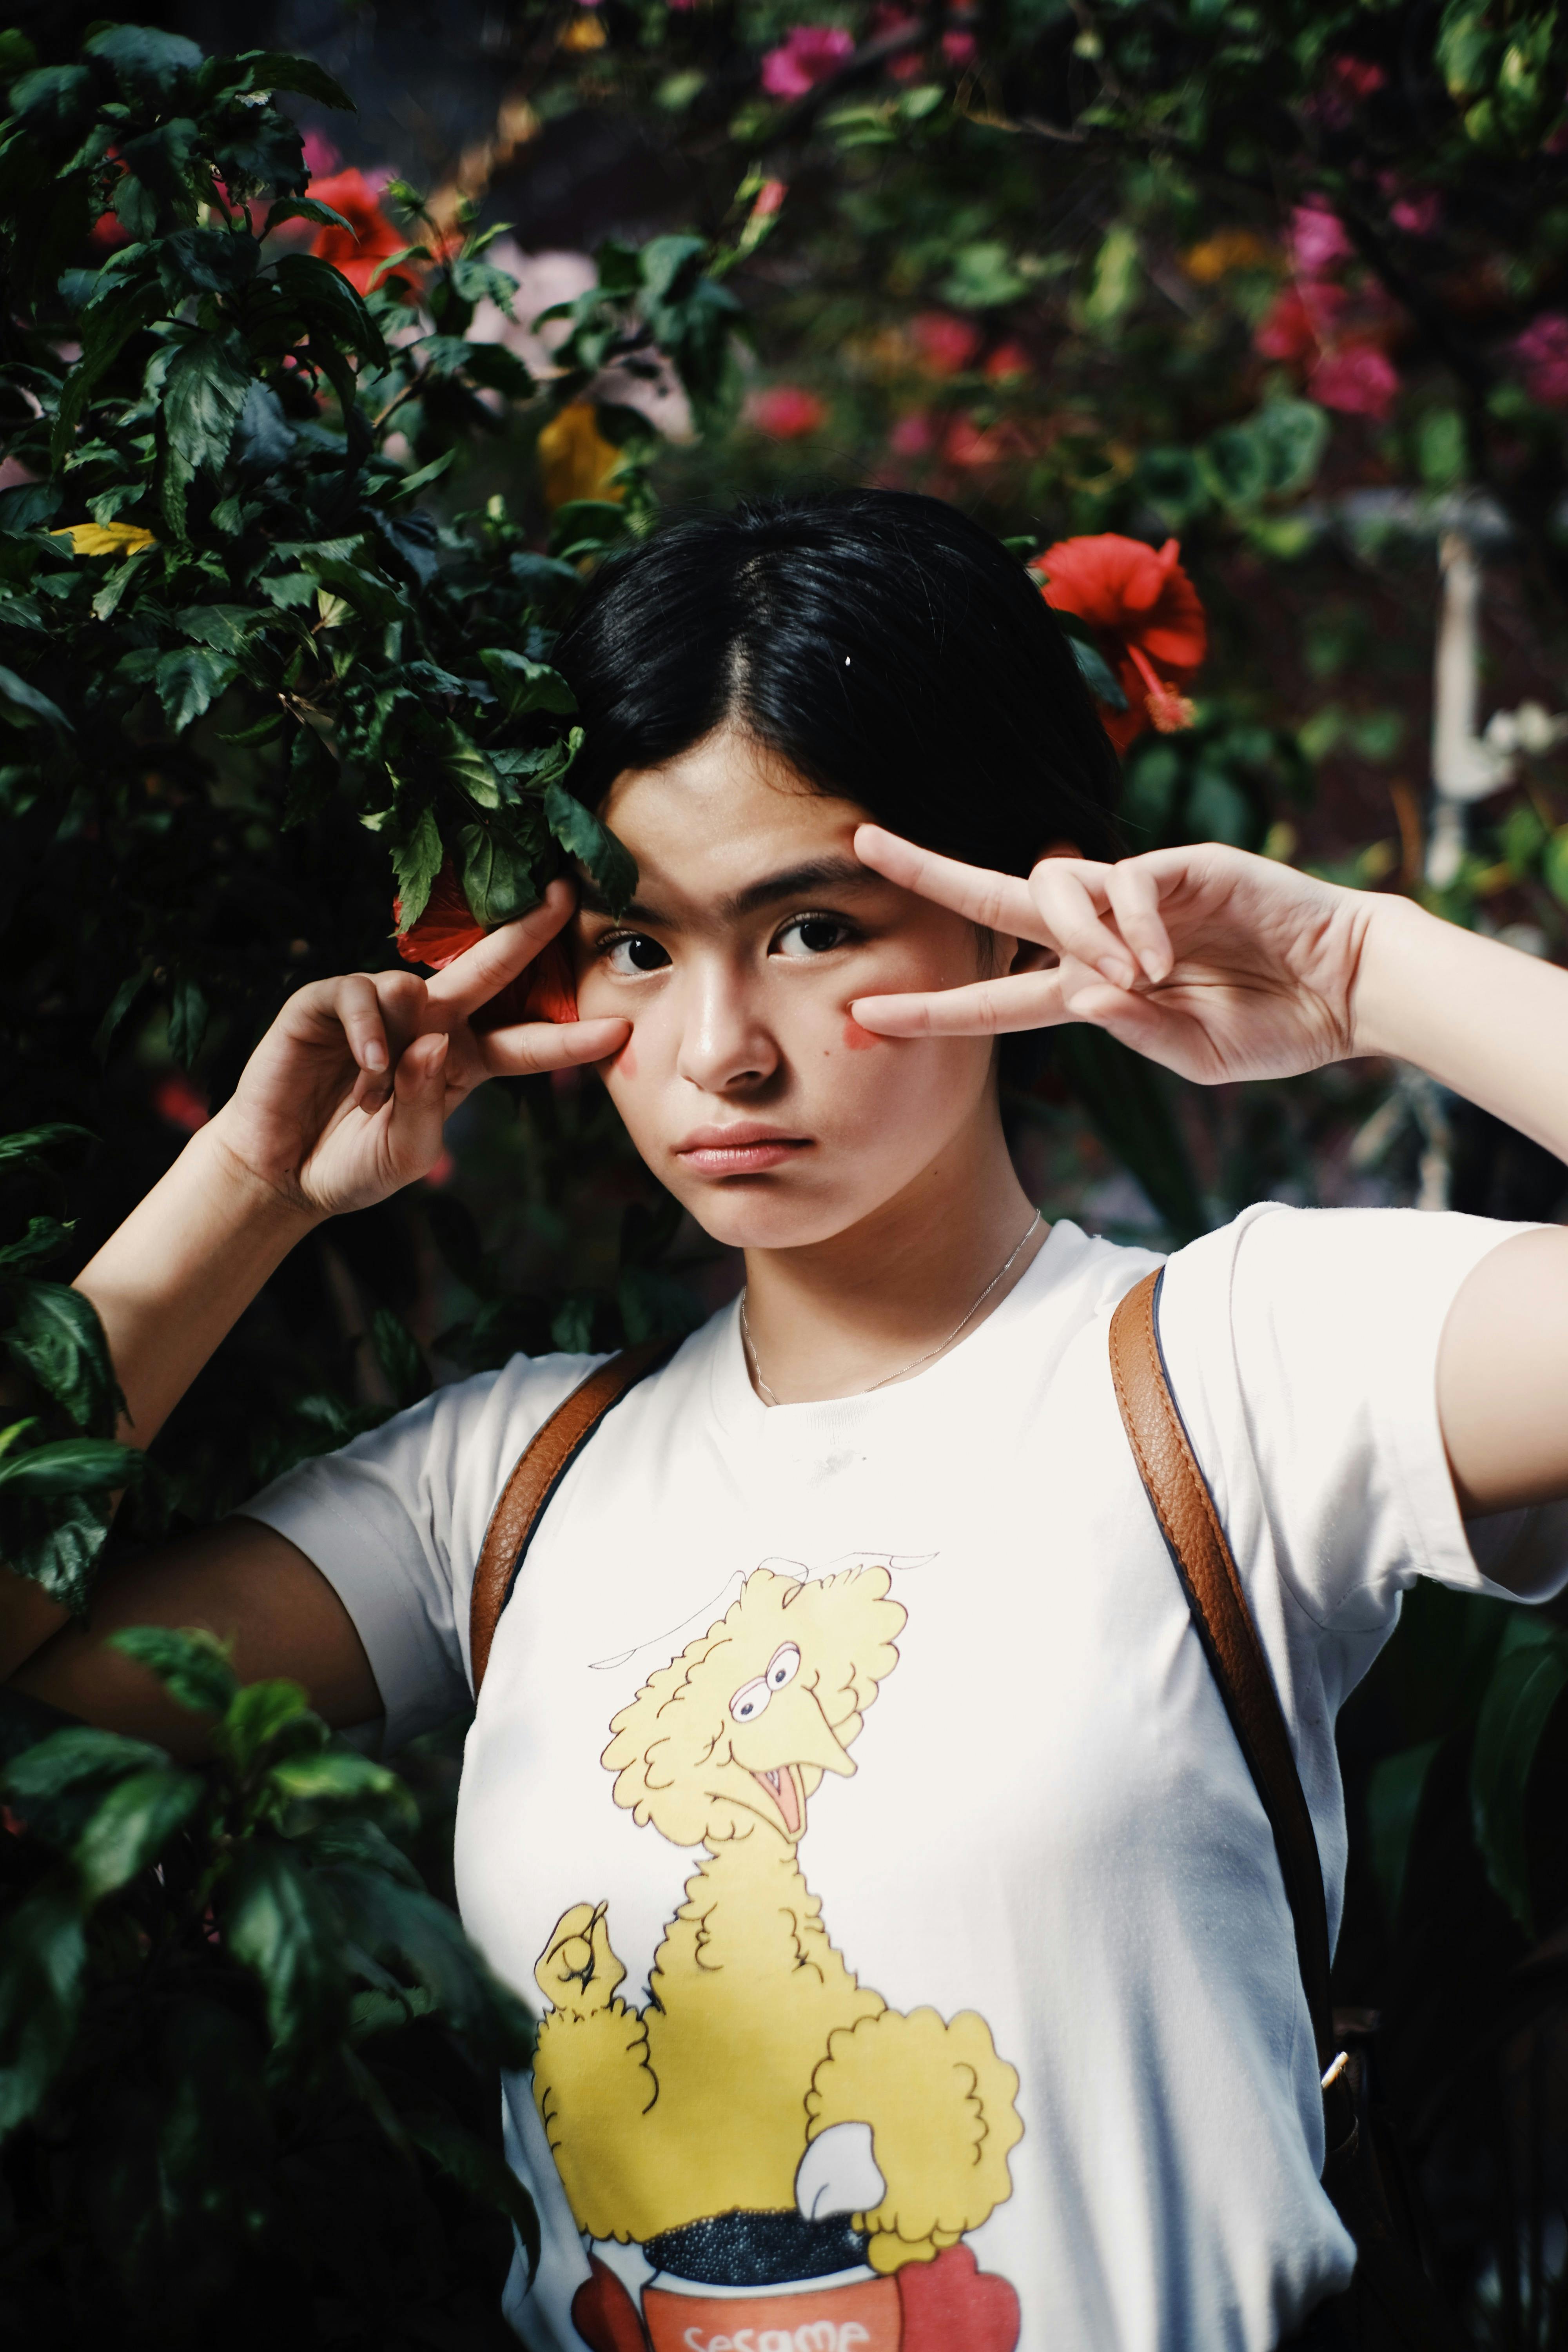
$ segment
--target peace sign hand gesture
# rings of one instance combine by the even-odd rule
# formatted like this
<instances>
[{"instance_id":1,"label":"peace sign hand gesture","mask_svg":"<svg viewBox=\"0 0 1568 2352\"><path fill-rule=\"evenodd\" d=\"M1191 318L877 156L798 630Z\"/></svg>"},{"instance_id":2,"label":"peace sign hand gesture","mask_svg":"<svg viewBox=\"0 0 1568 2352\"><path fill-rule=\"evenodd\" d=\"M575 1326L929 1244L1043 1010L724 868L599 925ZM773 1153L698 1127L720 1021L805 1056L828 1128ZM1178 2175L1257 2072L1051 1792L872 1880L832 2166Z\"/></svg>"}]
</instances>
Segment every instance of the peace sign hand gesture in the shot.
<instances>
[{"instance_id":1,"label":"peace sign hand gesture","mask_svg":"<svg viewBox=\"0 0 1568 2352\"><path fill-rule=\"evenodd\" d=\"M524 1075L598 1061L625 1044L630 1024L615 1017L563 1023L528 1021L485 1031L473 1027L473 1016L529 966L570 918L575 899L571 885L558 878L532 912L489 933L427 982L407 971L351 974L311 983L289 999L246 1066L235 1094L211 1124L233 1158L296 1208L320 1218L370 1205L426 1173L440 1155L444 1121L475 1087L495 1075Z\"/></svg>"},{"instance_id":2,"label":"peace sign hand gesture","mask_svg":"<svg viewBox=\"0 0 1568 2352\"><path fill-rule=\"evenodd\" d=\"M1011 969L997 977L942 992L868 997L854 1002L851 1014L863 1028L888 1036L985 1034L1088 1021L1184 1076L1203 1083L1290 1076L1358 1052L1355 992L1368 925L1379 902L1262 857L1215 844L1161 850L1111 864L1051 855L1025 879L975 868L919 848L872 824L855 834L856 856L888 879L1020 944Z\"/></svg>"}]
</instances>

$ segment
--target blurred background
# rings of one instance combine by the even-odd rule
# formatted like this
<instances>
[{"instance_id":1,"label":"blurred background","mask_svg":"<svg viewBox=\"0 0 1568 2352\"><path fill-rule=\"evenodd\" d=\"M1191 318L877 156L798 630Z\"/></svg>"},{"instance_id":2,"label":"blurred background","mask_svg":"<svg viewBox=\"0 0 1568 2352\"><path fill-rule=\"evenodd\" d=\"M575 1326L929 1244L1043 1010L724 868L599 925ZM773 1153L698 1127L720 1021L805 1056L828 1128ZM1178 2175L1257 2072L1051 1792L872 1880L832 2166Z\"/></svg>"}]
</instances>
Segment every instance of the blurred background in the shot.
<instances>
[{"instance_id":1,"label":"blurred background","mask_svg":"<svg viewBox=\"0 0 1568 2352\"><path fill-rule=\"evenodd\" d=\"M1033 559L1071 540L1100 548L1054 568L1123 758L1128 847L1216 838L1426 907L1559 962L1568 957L1568 26L1530 0L1235 5L1200 0L597 0L597 5L196 5L141 18L211 53L303 56L344 87L353 112L297 89L277 100L302 133L312 195L354 224L279 223L280 244L330 261L369 301L393 351L374 400L376 446L431 519L429 548L505 541L515 562L576 565L658 513L807 484L878 482L952 499ZM1353 1863L1336 1979L1426 2201L1433 2256L1478 2347L1568 2346L1568 1608L1530 1612L1426 1589L1342 1721ZM282 995L320 972L396 959L388 840L309 742L278 766L237 671L178 710L120 719L117 798L0 769L15 855L0 885L5 1085L22 1122L74 1121L103 1140L68 1171L69 1274L220 1102ZM692 1325L738 1287L740 1270L650 1186L595 1082L572 1076L488 1087L453 1120L449 1153L417 1192L332 1225L286 1265L159 1443L167 1524L231 1507L275 1468L518 1348L601 1347ZM1024 1181L1046 1212L1113 1236L1175 1246L1259 1198L1563 1219L1568 1170L1413 1070L1362 1061L1280 1087L1184 1087L1097 1036L1069 1031L1005 1111ZM632 257L685 237L730 307L660 315L652 277L596 343L595 302ZM0 529L79 526L89 508L56 499L13 373ZM462 1725L400 1760L424 1807L419 1857L438 1889ZM1202 619L1132 602L1104 535L1178 551ZM69 65L100 22L81 7L13 0L8 17L43 68ZM489 280L441 313L437 268L489 233ZM58 260L99 272L133 240L121 205ZM479 373L419 333L510 352ZM79 331L37 314L68 359Z\"/></svg>"}]
</instances>

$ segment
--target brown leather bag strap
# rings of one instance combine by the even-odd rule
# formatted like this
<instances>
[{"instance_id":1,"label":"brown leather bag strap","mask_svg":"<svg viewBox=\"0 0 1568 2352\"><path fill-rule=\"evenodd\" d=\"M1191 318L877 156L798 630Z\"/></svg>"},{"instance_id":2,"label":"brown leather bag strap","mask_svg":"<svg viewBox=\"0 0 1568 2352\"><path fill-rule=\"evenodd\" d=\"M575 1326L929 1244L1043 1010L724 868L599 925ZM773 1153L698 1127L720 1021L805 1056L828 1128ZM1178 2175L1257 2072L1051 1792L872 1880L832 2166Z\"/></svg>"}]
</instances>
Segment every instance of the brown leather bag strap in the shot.
<instances>
[{"instance_id":1,"label":"brown leather bag strap","mask_svg":"<svg viewBox=\"0 0 1568 2352\"><path fill-rule=\"evenodd\" d=\"M472 1684L476 1698L485 1673L496 1628L542 1516L564 1475L607 1413L640 1381L668 1360L679 1341L658 1341L625 1349L593 1370L542 1425L513 1467L489 1525L473 1581L470 1607L470 1657Z\"/></svg>"},{"instance_id":2,"label":"brown leather bag strap","mask_svg":"<svg viewBox=\"0 0 1568 2352\"><path fill-rule=\"evenodd\" d=\"M1279 1701L1226 1534L1173 1394L1159 1342L1157 1313L1163 1269L1142 1279L1121 1302L1110 1322L1110 1357L1115 1392L1137 1465L1187 1600L1191 1614L1271 1827L1294 1924L1300 1968L1322 2070L1336 2055L1330 1990L1330 1950L1321 1862Z\"/></svg>"}]
</instances>

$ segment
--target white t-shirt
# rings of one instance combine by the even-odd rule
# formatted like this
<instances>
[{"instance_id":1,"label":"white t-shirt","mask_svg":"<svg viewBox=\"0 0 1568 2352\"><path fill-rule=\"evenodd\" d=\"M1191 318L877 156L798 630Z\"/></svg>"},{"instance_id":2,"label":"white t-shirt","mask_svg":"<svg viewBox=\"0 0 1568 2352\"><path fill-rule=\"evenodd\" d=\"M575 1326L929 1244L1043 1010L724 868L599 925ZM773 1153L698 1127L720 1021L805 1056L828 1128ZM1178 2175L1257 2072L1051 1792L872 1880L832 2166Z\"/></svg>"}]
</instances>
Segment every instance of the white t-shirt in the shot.
<instances>
[{"instance_id":1,"label":"white t-shirt","mask_svg":"<svg viewBox=\"0 0 1568 2352\"><path fill-rule=\"evenodd\" d=\"M505 2082L507 2147L543 2221L538 2274L514 2265L506 2308L532 2352L597 2352L646 2339L662 2352L1266 2352L1350 2277L1353 2248L1321 2188L1321 2101L1291 1927L1270 1834L1132 1463L1108 1370L1110 1312L1154 1259L1058 1223L1014 1293L967 1340L921 1375L863 1397L765 1409L748 1384L733 1308L722 1311L613 1412L552 1499L498 1631L465 1758L455 1855L464 1921L495 1968L542 2015L534 2072ZM1259 1206L1169 1260L1161 1328L1173 1384L1227 1529L1290 1727L1338 1927L1347 1844L1333 1717L1391 1632L1413 1577L1489 1590L1459 1519L1436 1422L1434 1366L1446 1311L1473 1265L1516 1227L1457 1215ZM363 1634L395 1745L466 1702L470 1578L496 1499L521 1448L593 1360L555 1356L467 1381L275 1485L248 1507L320 1565ZM1532 1544L1531 1591L1568 1581L1568 1527L1561 1510L1485 1523L1489 1559Z\"/></svg>"}]
</instances>

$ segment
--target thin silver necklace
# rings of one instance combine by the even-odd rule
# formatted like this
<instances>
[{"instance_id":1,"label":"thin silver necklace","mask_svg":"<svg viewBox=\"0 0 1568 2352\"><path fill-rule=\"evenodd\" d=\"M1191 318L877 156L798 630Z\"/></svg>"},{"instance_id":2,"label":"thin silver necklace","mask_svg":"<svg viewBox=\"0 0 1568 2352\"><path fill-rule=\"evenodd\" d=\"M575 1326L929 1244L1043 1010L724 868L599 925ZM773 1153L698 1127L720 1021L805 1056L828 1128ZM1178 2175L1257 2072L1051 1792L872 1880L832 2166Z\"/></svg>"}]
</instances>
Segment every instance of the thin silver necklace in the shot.
<instances>
[{"instance_id":1,"label":"thin silver necklace","mask_svg":"<svg viewBox=\"0 0 1568 2352\"><path fill-rule=\"evenodd\" d=\"M947 1338L938 1346L917 1357L913 1361L854 1393L868 1394L904 1378L946 1352L1010 1270L1043 1219L1037 1209L1019 1241ZM763 1377L746 1311L746 1291L743 1287L740 1299L740 1324L745 1355L757 1391L767 1403L777 1406L780 1401Z\"/></svg>"}]
</instances>

